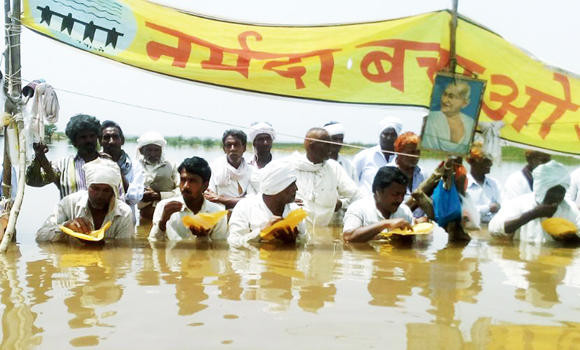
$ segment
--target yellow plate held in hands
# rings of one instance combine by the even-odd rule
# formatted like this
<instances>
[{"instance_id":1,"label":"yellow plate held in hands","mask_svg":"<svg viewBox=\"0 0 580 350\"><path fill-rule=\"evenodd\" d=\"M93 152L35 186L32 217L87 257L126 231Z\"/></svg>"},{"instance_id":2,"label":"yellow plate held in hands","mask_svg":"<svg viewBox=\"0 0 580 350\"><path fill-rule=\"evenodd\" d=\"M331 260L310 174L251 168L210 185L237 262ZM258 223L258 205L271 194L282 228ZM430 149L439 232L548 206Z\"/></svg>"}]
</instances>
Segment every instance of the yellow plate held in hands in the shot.
<instances>
[{"instance_id":1,"label":"yellow plate held in hands","mask_svg":"<svg viewBox=\"0 0 580 350\"><path fill-rule=\"evenodd\" d=\"M389 231L385 230L379 234L379 238L386 238L392 235L425 235L430 234L433 230L434 226L435 225L429 222L420 223L413 226L411 230L398 229L394 229Z\"/></svg>"},{"instance_id":2,"label":"yellow plate held in hands","mask_svg":"<svg viewBox=\"0 0 580 350\"><path fill-rule=\"evenodd\" d=\"M111 226L112 222L110 221L102 225L100 229L92 231L88 234L86 234L74 231L64 226L59 226L62 232L71 236L82 240L91 241L101 241L104 237L106 230Z\"/></svg>"},{"instance_id":3,"label":"yellow plate held in hands","mask_svg":"<svg viewBox=\"0 0 580 350\"><path fill-rule=\"evenodd\" d=\"M184 216L182 220L183 223L186 228L190 228L206 230L213 228L217 224L220 219L226 215L228 210L221 211L212 213L199 213L193 216Z\"/></svg>"},{"instance_id":4,"label":"yellow plate held in hands","mask_svg":"<svg viewBox=\"0 0 580 350\"><path fill-rule=\"evenodd\" d=\"M298 224L302 221L308 216L307 212L304 209L300 208L292 211L287 215L287 217L281 220L270 226L263 229L260 234L260 238L267 240L272 238L271 235L275 230L283 228L286 229L293 229L298 226Z\"/></svg>"},{"instance_id":5,"label":"yellow plate held in hands","mask_svg":"<svg viewBox=\"0 0 580 350\"><path fill-rule=\"evenodd\" d=\"M578 229L575 224L568 220L563 218L553 217L555 218L549 218L545 220L541 223L543 229L555 239L558 240L563 240L578 239L577 233Z\"/></svg>"}]
</instances>

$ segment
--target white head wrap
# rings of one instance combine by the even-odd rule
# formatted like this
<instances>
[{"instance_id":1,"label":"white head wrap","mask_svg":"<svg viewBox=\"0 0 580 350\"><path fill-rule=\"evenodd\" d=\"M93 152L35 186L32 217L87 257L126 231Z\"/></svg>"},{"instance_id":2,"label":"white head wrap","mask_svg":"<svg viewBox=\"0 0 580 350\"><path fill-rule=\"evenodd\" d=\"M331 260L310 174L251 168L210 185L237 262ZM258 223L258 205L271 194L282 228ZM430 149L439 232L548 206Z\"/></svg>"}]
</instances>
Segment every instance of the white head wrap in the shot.
<instances>
[{"instance_id":1,"label":"white head wrap","mask_svg":"<svg viewBox=\"0 0 580 350\"><path fill-rule=\"evenodd\" d=\"M85 173L87 187L93 184L107 184L112 188L115 194L115 198L119 198L119 188L121 181L121 175L119 167L117 163L105 158L98 158L82 166Z\"/></svg>"},{"instance_id":2,"label":"white head wrap","mask_svg":"<svg viewBox=\"0 0 580 350\"><path fill-rule=\"evenodd\" d=\"M538 203L542 203L548 190L558 185L562 186L567 190L570 185L570 177L566 168L560 163L552 160L535 168L532 173L533 181L533 191L535 195L535 198Z\"/></svg>"},{"instance_id":3,"label":"white head wrap","mask_svg":"<svg viewBox=\"0 0 580 350\"><path fill-rule=\"evenodd\" d=\"M270 195L274 195L279 193L285 189L294 182L295 182L297 178L295 170L291 167L287 161L277 160L271 162L259 171L261 179L261 185L260 189L263 194Z\"/></svg>"},{"instance_id":4,"label":"white head wrap","mask_svg":"<svg viewBox=\"0 0 580 350\"><path fill-rule=\"evenodd\" d=\"M328 132L329 136L342 135L344 135L345 131L344 125L340 123L334 123L332 124L331 124L324 126L324 129Z\"/></svg>"},{"instance_id":5,"label":"white head wrap","mask_svg":"<svg viewBox=\"0 0 580 350\"><path fill-rule=\"evenodd\" d=\"M397 134L398 135L399 135L402 129L402 124L399 118L390 116L384 118L379 122L380 132L380 133L387 128L393 128Z\"/></svg>"},{"instance_id":6,"label":"white head wrap","mask_svg":"<svg viewBox=\"0 0 580 350\"><path fill-rule=\"evenodd\" d=\"M276 136L276 135L275 131L270 123L266 122L256 122L250 126L249 139L252 144L254 140L257 135L262 134L267 134L271 136L272 140L275 140Z\"/></svg>"},{"instance_id":7,"label":"white head wrap","mask_svg":"<svg viewBox=\"0 0 580 350\"><path fill-rule=\"evenodd\" d=\"M138 138L137 143L138 143L137 148L139 149L144 146L147 145L152 144L157 145L163 148L166 146L166 142L163 136L159 133L154 131L150 131L143 134Z\"/></svg>"}]
</instances>

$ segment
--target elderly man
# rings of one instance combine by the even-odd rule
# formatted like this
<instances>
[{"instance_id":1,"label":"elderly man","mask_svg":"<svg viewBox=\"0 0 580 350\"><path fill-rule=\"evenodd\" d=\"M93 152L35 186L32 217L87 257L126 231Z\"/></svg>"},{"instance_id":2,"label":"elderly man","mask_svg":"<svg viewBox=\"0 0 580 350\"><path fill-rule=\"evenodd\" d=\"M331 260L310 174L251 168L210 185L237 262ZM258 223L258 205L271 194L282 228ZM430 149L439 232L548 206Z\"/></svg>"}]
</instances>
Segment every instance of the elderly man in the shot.
<instances>
[{"instance_id":1,"label":"elderly man","mask_svg":"<svg viewBox=\"0 0 580 350\"><path fill-rule=\"evenodd\" d=\"M259 194L241 200L233 210L229 223L230 231L227 241L234 246L240 246L250 242L259 242L261 231L286 217L292 211L300 207L294 202L297 190L296 181L297 181L296 172L284 161L279 160L272 162L262 169L263 173ZM280 229L273 233L276 240L286 243L292 243L305 235L305 225L301 222L294 230Z\"/></svg>"},{"instance_id":2,"label":"elderly man","mask_svg":"<svg viewBox=\"0 0 580 350\"><path fill-rule=\"evenodd\" d=\"M456 153L464 154L468 152L471 139L475 124L475 119L461 112L461 110L469 105L470 101L470 88L467 83L460 81L452 81L446 86L444 91L441 96L441 111L431 111L427 119L422 138L421 148L433 149Z\"/></svg>"},{"instance_id":3,"label":"elderly man","mask_svg":"<svg viewBox=\"0 0 580 350\"><path fill-rule=\"evenodd\" d=\"M249 137L254 149L254 157L247 163L250 165L258 169L262 168L272 161L272 156L271 151L273 143L276 137L275 131L270 123L266 122L256 122L250 126L251 130L250 129Z\"/></svg>"},{"instance_id":4,"label":"elderly man","mask_svg":"<svg viewBox=\"0 0 580 350\"><path fill-rule=\"evenodd\" d=\"M341 155L339 153L343 145L341 145L344 141L344 135L345 129L343 124L336 122L332 121L324 125L324 129L328 132L331 141L337 144L330 144L329 147L330 153L329 157L334 160L338 162L344 169L352 180L356 183L358 183L358 179L356 174L356 170L350 161Z\"/></svg>"},{"instance_id":5,"label":"elderly man","mask_svg":"<svg viewBox=\"0 0 580 350\"><path fill-rule=\"evenodd\" d=\"M223 240L227 238L227 224L225 216L212 228L208 230L199 230L192 228L186 228L182 221L184 216L191 216L200 213L212 213L226 210L223 205L210 202L204 198L203 194L209 185L211 174L211 170L208 163L203 159L198 157L186 158L179 166L178 170L180 177L180 183L179 188L181 192L181 196L176 198L164 199L157 204L153 217L153 225L150 232L149 240L160 240L166 238L169 240L180 240L196 238L201 239Z\"/></svg>"},{"instance_id":6,"label":"elderly man","mask_svg":"<svg viewBox=\"0 0 580 350\"><path fill-rule=\"evenodd\" d=\"M51 183L55 184L60 192L61 199L70 194L78 191L87 189L85 174L82 167L86 163L97 159L100 155L98 151L97 143L101 135L101 126L99 121L94 117L82 114L79 114L72 117L67 124L65 132L73 146L78 150L76 155L63 158L52 164L45 158L49 148L41 143L34 144L35 157L27 170L26 179L26 183L30 186L37 187L41 187Z\"/></svg>"},{"instance_id":7,"label":"elderly man","mask_svg":"<svg viewBox=\"0 0 580 350\"><path fill-rule=\"evenodd\" d=\"M161 200L174 197L179 196L179 175L175 166L173 163L165 159L164 154L164 150L166 142L162 135L156 132L147 132L139 137L137 141L137 155L138 161L135 167L135 176L133 181L130 185L127 194L127 202L130 204L136 204L140 211L141 218L148 220L152 219L156 204Z\"/></svg>"},{"instance_id":8,"label":"elderly man","mask_svg":"<svg viewBox=\"0 0 580 350\"><path fill-rule=\"evenodd\" d=\"M477 208L479 212L481 222L488 223L495 214L500 208L501 204L501 196L499 183L493 178L487 175L490 171L492 165L492 161L491 157L484 154L481 142L474 143L466 160L470 165L470 171L467 176L468 182L468 186L466 191Z\"/></svg>"},{"instance_id":9,"label":"elderly man","mask_svg":"<svg viewBox=\"0 0 580 350\"><path fill-rule=\"evenodd\" d=\"M122 148L125 142L124 134L120 126L114 121L107 120L101 123L101 137L100 142L104 153L108 154L119 166L123 181L123 186L125 193L128 189L128 187L134 178L132 162L131 159Z\"/></svg>"},{"instance_id":10,"label":"elderly man","mask_svg":"<svg viewBox=\"0 0 580 350\"><path fill-rule=\"evenodd\" d=\"M405 195L409 180L407 176L397 167L387 166L379 168L372 185L373 197L366 197L351 204L346 213L344 218L343 239L348 242L365 242L374 239L377 235L385 230L390 230L398 228L405 229L411 228L414 219L411 211L406 205L402 203Z\"/></svg>"},{"instance_id":11,"label":"elderly man","mask_svg":"<svg viewBox=\"0 0 580 350\"><path fill-rule=\"evenodd\" d=\"M508 176L508 177L504 184L504 191L502 197L503 200L510 200L527 193L531 193L533 190L533 178L532 173L537 166L548 162L552 159L550 155L539 151L527 150L525 153L527 163L522 170L515 172Z\"/></svg>"},{"instance_id":12,"label":"elderly man","mask_svg":"<svg viewBox=\"0 0 580 350\"><path fill-rule=\"evenodd\" d=\"M394 161L395 155L391 153L394 149L394 143L402 129L402 125L399 119L395 117L385 117L379 124L380 128L379 141L379 145L362 151L357 154L353 161L359 186L366 194L372 194L372 184L375 176L379 168L388 164Z\"/></svg>"},{"instance_id":13,"label":"elderly man","mask_svg":"<svg viewBox=\"0 0 580 350\"><path fill-rule=\"evenodd\" d=\"M291 160L297 174L297 183L298 189L297 198L302 201L304 207L309 214L309 220L313 225L322 226L328 225L334 213L342 208L347 208L351 201L358 198L358 190L356 185L343 168L335 161L329 159L329 143L319 141L329 141L330 137L324 128L312 128L307 132L304 143L306 155L294 155Z\"/></svg>"},{"instance_id":14,"label":"elderly man","mask_svg":"<svg viewBox=\"0 0 580 350\"><path fill-rule=\"evenodd\" d=\"M213 161L210 165L212 172L212 176L210 180L209 187L205 194L205 198L213 202L223 204L226 208L231 209L247 194L256 193L255 186L251 181L252 177L253 168L248 165L243 156L246 149L247 137L243 131L234 129L225 130L222 139L223 148L225 155Z\"/></svg>"},{"instance_id":15,"label":"elderly man","mask_svg":"<svg viewBox=\"0 0 580 350\"><path fill-rule=\"evenodd\" d=\"M87 163L83 167L88 190L80 190L63 198L58 204L56 211L46 221L42 227L38 230L36 240L53 242L75 240L70 236L66 235L58 228L62 225L76 232L88 233L111 221L111 225L105 233L105 240L127 238L132 238L134 230L131 210L125 203L118 199L118 194L121 178L118 165L110 160L100 158Z\"/></svg>"},{"instance_id":16,"label":"elderly man","mask_svg":"<svg viewBox=\"0 0 580 350\"><path fill-rule=\"evenodd\" d=\"M567 169L561 164L555 161L551 161L538 166L533 170L534 186L533 192L525 194L503 203L502 207L489 223L489 231L493 236L509 237L522 241L539 243L554 240L543 229L541 223L544 218L557 217L566 219L574 223L576 227L580 227L580 212L572 201L564 197L570 183L570 179Z\"/></svg>"}]
</instances>

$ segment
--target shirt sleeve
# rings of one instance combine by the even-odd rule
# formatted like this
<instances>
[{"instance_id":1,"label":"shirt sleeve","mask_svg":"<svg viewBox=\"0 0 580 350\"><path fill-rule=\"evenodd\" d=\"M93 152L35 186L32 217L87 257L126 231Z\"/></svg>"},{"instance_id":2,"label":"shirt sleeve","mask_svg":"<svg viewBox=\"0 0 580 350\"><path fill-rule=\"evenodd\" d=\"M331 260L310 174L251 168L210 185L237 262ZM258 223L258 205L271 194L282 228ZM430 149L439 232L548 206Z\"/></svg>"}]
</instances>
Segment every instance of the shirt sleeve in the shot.
<instances>
[{"instance_id":1,"label":"shirt sleeve","mask_svg":"<svg viewBox=\"0 0 580 350\"><path fill-rule=\"evenodd\" d=\"M228 243L233 246L236 247L242 246L249 242L258 242L260 238L260 234L261 228L251 229L250 222L251 211L247 200L242 200L234 207L229 223L229 230Z\"/></svg>"},{"instance_id":2,"label":"shirt sleeve","mask_svg":"<svg viewBox=\"0 0 580 350\"><path fill-rule=\"evenodd\" d=\"M116 229L114 237L117 239L128 239L133 238L135 232L135 228L131 217L132 213L130 210L123 215L115 217L116 223Z\"/></svg>"},{"instance_id":3,"label":"shirt sleeve","mask_svg":"<svg viewBox=\"0 0 580 350\"><path fill-rule=\"evenodd\" d=\"M152 220L152 226L149 234L148 239L153 241L157 240L161 240L165 239L165 231L162 231L159 227L159 223L161 219L165 205L165 202L161 203L160 201L155 208Z\"/></svg>"},{"instance_id":4,"label":"shirt sleeve","mask_svg":"<svg viewBox=\"0 0 580 350\"><path fill-rule=\"evenodd\" d=\"M362 227L364 222L363 218L362 213L359 209L359 206L355 204L349 207L346 212L344 216L343 223L343 232L350 231Z\"/></svg>"},{"instance_id":5,"label":"shirt sleeve","mask_svg":"<svg viewBox=\"0 0 580 350\"><path fill-rule=\"evenodd\" d=\"M508 201L492 218L488 225L488 230L492 236L500 237L504 237L508 236L505 231L505 222L509 220L514 218L517 214L513 209L513 207L517 207L517 203L514 201Z\"/></svg>"}]
</instances>

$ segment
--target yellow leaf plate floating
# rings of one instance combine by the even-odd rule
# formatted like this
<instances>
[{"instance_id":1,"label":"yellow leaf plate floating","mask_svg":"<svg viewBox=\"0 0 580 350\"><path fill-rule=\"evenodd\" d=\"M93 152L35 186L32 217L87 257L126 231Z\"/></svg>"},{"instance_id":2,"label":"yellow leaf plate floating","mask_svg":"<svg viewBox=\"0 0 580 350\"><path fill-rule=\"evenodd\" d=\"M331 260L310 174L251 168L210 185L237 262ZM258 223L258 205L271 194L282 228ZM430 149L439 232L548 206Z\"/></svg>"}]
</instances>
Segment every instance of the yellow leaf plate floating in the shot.
<instances>
[{"instance_id":1,"label":"yellow leaf plate floating","mask_svg":"<svg viewBox=\"0 0 580 350\"><path fill-rule=\"evenodd\" d=\"M568 220L563 218L553 217L555 218L549 218L545 220L541 223L543 229L555 239L560 241L567 240L578 240L579 238L577 234L578 229L575 224Z\"/></svg>"},{"instance_id":2,"label":"yellow leaf plate floating","mask_svg":"<svg viewBox=\"0 0 580 350\"><path fill-rule=\"evenodd\" d=\"M275 230L283 228L286 229L294 229L302 221L307 217L307 213L304 209L300 208L292 211L287 215L287 217L281 220L270 226L265 228L261 231L260 236L262 239L267 240L272 239L271 235Z\"/></svg>"},{"instance_id":3,"label":"yellow leaf plate floating","mask_svg":"<svg viewBox=\"0 0 580 350\"><path fill-rule=\"evenodd\" d=\"M89 232L91 233L86 234L74 231L71 229L61 225L60 227L61 231L73 237L88 241L101 241L104 237L106 230L111 226L112 222L110 221L102 225L100 229Z\"/></svg>"},{"instance_id":4,"label":"yellow leaf plate floating","mask_svg":"<svg viewBox=\"0 0 580 350\"><path fill-rule=\"evenodd\" d=\"M389 231L387 230L383 231L379 234L379 238L387 238L393 235L426 235L432 233L435 224L428 222L420 223L413 226L412 230L406 229L407 230L401 229L394 229Z\"/></svg>"},{"instance_id":5,"label":"yellow leaf plate floating","mask_svg":"<svg viewBox=\"0 0 580 350\"><path fill-rule=\"evenodd\" d=\"M183 223L186 228L190 228L206 230L213 228L217 224L219 220L227 214L227 210L211 213L199 213L193 216L184 216L182 220Z\"/></svg>"}]
</instances>

